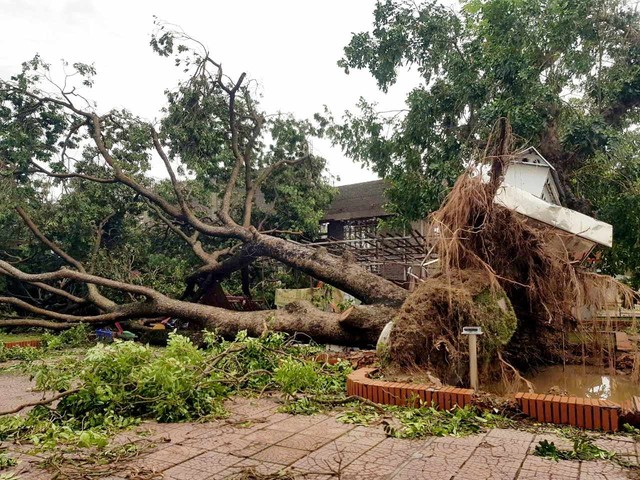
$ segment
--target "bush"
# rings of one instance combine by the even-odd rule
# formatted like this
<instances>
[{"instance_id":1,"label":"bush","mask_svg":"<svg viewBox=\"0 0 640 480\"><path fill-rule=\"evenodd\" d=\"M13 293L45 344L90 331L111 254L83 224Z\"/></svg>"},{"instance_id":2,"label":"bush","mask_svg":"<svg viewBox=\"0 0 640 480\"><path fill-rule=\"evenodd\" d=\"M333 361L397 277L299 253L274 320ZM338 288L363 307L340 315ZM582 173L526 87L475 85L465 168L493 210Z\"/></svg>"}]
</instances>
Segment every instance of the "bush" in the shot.
<instances>
[{"instance_id":1,"label":"bush","mask_svg":"<svg viewBox=\"0 0 640 480\"><path fill-rule=\"evenodd\" d=\"M89 330L87 326L81 323L69 329L57 334L46 333L43 335L42 342L44 347L49 350L58 350L66 348L74 348L86 346L90 344L89 337Z\"/></svg>"},{"instance_id":2,"label":"bush","mask_svg":"<svg viewBox=\"0 0 640 480\"><path fill-rule=\"evenodd\" d=\"M39 358L42 354L41 350L33 347L14 347L8 348L4 346L4 344L0 343L0 362L3 362L11 360L15 360L32 361Z\"/></svg>"},{"instance_id":3,"label":"bush","mask_svg":"<svg viewBox=\"0 0 640 480\"><path fill-rule=\"evenodd\" d=\"M67 356L52 364L32 365L30 370L39 389L58 392L74 388L73 392L61 399L55 409L36 408L25 417L0 417L0 440L8 438L24 438L45 448L52 448L58 442L101 447L110 432L136 423L143 419L152 419L162 422L189 421L225 415L222 402L230 394L260 392L278 387L291 398L301 393L312 395L344 395L346 374L350 372L349 364L321 365L311 359L319 350L314 346L290 346L285 335L276 333L253 339L242 332L231 342L222 340L212 333L205 334L207 349L197 349L188 338L175 334L170 334L167 348L159 349L137 343L116 341L109 345L98 344L88 350L85 357ZM301 401L292 413L308 413L321 409L320 404L309 398Z\"/></svg>"}]
</instances>

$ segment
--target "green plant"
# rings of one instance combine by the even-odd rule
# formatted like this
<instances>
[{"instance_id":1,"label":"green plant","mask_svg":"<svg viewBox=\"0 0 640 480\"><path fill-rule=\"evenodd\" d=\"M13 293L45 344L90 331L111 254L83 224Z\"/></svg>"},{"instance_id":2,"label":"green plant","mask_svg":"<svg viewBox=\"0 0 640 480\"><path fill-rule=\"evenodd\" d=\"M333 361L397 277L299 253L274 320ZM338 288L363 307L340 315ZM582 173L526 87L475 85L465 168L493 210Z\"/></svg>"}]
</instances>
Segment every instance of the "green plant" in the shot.
<instances>
[{"instance_id":1,"label":"green plant","mask_svg":"<svg viewBox=\"0 0 640 480\"><path fill-rule=\"evenodd\" d=\"M311 398L307 397L301 397L287 403L278 408L278 411L282 413L287 413L295 415L312 415L320 412L324 409L318 402Z\"/></svg>"},{"instance_id":2,"label":"green plant","mask_svg":"<svg viewBox=\"0 0 640 480\"><path fill-rule=\"evenodd\" d=\"M42 342L46 349L51 350L57 350L65 348L75 348L89 345L89 330L87 326L81 323L69 329L57 334L46 333L43 335Z\"/></svg>"},{"instance_id":3,"label":"green plant","mask_svg":"<svg viewBox=\"0 0 640 480\"><path fill-rule=\"evenodd\" d=\"M14 466L17 465L17 461L13 458L8 455L8 454L0 452L0 470L6 469Z\"/></svg>"},{"instance_id":4,"label":"green plant","mask_svg":"<svg viewBox=\"0 0 640 480\"><path fill-rule=\"evenodd\" d=\"M379 420L380 416L377 410L371 406L359 404L354 404L352 409L344 411L337 416L337 420L343 423L350 424L367 426Z\"/></svg>"},{"instance_id":5,"label":"green plant","mask_svg":"<svg viewBox=\"0 0 640 480\"><path fill-rule=\"evenodd\" d=\"M13 360L32 361L41 357L42 353L42 350L32 347L13 347L9 348L5 347L1 342L0 344L0 362L4 362L6 361Z\"/></svg>"},{"instance_id":6,"label":"green plant","mask_svg":"<svg viewBox=\"0 0 640 480\"><path fill-rule=\"evenodd\" d=\"M419 438L425 436L464 436L476 433L484 429L505 425L510 421L499 415L479 412L475 407L467 406L463 408L455 408L451 410L439 410L433 407L423 406L419 408L409 408L389 407L389 411L393 414L394 419L400 424L396 426L388 422L385 423L385 432L390 436L401 438Z\"/></svg>"},{"instance_id":7,"label":"green plant","mask_svg":"<svg viewBox=\"0 0 640 480\"><path fill-rule=\"evenodd\" d=\"M611 460L616 457L616 453L601 448L594 444L592 439L583 434L575 436L572 450L564 450L557 447L554 442L550 442L547 440L540 441L534 450L534 455L552 459L556 461L563 460L581 460L585 461L592 460Z\"/></svg>"},{"instance_id":8,"label":"green plant","mask_svg":"<svg viewBox=\"0 0 640 480\"><path fill-rule=\"evenodd\" d=\"M346 361L333 365L322 365L312 360L319 347L293 345L286 335L274 333L258 338L249 337L241 331L234 341L225 341L213 333L206 334L207 347L199 350L188 338L171 333L166 349L157 349L137 343L117 341L109 345L99 344L89 349L83 357L75 355L61 357L55 362L32 363L28 368L39 389L54 392L68 392L53 409L38 407L25 416L0 417L0 439L23 439L43 449L50 449L62 444L75 446L104 448L113 432L138 424L141 419L152 419L163 422L189 421L224 416L223 399L234 393L249 394L279 387L292 401L285 407L290 413L309 414L325 409L320 399L332 395L340 400L345 398L345 377L352 369Z\"/></svg>"}]
</instances>

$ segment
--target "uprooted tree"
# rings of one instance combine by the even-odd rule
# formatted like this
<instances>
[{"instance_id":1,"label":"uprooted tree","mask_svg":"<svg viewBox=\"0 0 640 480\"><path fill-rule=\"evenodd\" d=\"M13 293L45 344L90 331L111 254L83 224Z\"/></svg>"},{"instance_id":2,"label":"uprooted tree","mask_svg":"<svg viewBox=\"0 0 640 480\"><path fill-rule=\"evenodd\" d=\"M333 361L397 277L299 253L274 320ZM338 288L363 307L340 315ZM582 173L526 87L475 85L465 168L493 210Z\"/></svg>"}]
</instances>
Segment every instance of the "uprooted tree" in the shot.
<instances>
[{"instance_id":1,"label":"uprooted tree","mask_svg":"<svg viewBox=\"0 0 640 480\"><path fill-rule=\"evenodd\" d=\"M203 46L182 33L161 28L151 43L160 55L173 55L190 76L170 92L162 120L156 126L122 110L99 113L71 83L55 87L48 67L38 57L24 65L21 74L0 83L1 106L0 157L4 199L0 218L5 224L0 271L4 284L0 302L34 318L6 318L0 326L35 326L58 329L82 322L96 324L162 317L179 317L229 337L242 329L255 336L269 330L306 334L316 341L371 346L389 320L397 317L388 347L393 363L432 368L445 380L463 382L460 366L465 363L459 335L462 326L480 321L492 338L484 353L485 365L496 366L495 357L523 363L537 356L549 356L558 331L574 320L575 299L598 308L603 287L611 280L581 272L567 255L550 247L554 233L526 223L513 213L492 203L513 150L509 125L504 119L474 164L489 164L490 180L485 182L471 170L463 173L441 208L432 215L433 237L441 262L441 275L427 281L413 294L345 259L288 240L293 231L316 228L318 216L314 216L329 196L321 177L323 162L309 151L307 137L316 133L309 123L282 116L268 117L259 107L244 73L235 80L228 77ZM246 269L259 258L270 258L354 295L365 303L340 314L324 312L307 303L295 303L282 310L239 312L209 305L209 298L217 294L220 282ZM93 67L76 63L67 81L80 78L85 87L92 84ZM152 155L164 164L169 180L158 182L148 176ZM181 292L155 280L188 271ZM146 271L137 271L139 252L145 252ZM38 242L39 250L21 240L27 234ZM54 93L45 91L45 84L59 89ZM181 263L187 250L191 262ZM22 224L8 222L19 217Z\"/></svg>"},{"instance_id":2,"label":"uprooted tree","mask_svg":"<svg viewBox=\"0 0 640 480\"><path fill-rule=\"evenodd\" d=\"M490 138L483 156L489 179L483 179L482 160L461 175L441 207L431 215L431 228L439 257L440 273L421 284L409 297L396 316L388 343L388 362L403 368L420 367L432 369L443 380L453 384L467 383L468 350L462 335L463 326L480 325L484 331L479 354L481 374L486 380L502 374L504 379L521 378L516 368L526 370L532 366L562 360L564 335L581 326L583 308L596 311L606 308L612 293L627 305L634 301L634 291L609 276L601 275L582 268L575 261L566 245L571 241L571 234L520 215L494 201L507 167L515 151L509 122L502 118Z\"/></svg>"},{"instance_id":3,"label":"uprooted tree","mask_svg":"<svg viewBox=\"0 0 640 480\"><path fill-rule=\"evenodd\" d=\"M192 320L198 327L211 327L226 335L245 329L255 335L267 329L305 333L317 340L347 343L372 343L393 310L404 301L408 292L345 259L287 240L288 234L317 228L318 214L330 199L330 190L322 176L324 161L309 150L307 138L315 132L310 124L285 115L268 115L259 108L255 85L242 74L232 80L203 46L185 34L159 24L151 45L161 56L173 56L188 78L168 93L161 122L153 124L122 110L99 112L82 91L93 84L94 67L84 64L65 65L64 84L55 84L50 66L37 57L23 65L22 73L0 83L1 116L0 153L4 197L2 219L11 226L5 230L0 270L6 284L0 302L21 312L48 319L5 319L2 325L28 325L63 329L77 322L103 322L167 316ZM270 258L354 295L366 304L341 315L327 313L302 303L280 311L236 312L207 305L207 297L215 294L220 282L263 257ZM132 231L154 245L155 252L169 249L163 257L148 260L171 265L188 250L190 271L180 299L156 286L155 272L162 271L164 264L137 275L134 262L113 268L128 253L118 248ZM156 182L149 175L152 157L163 163L169 180ZM7 221L19 217L30 236L41 242L42 250L25 250L24 228ZM41 227L53 218L58 220L50 229ZM260 209L256 205L256 197L263 199Z\"/></svg>"}]
</instances>

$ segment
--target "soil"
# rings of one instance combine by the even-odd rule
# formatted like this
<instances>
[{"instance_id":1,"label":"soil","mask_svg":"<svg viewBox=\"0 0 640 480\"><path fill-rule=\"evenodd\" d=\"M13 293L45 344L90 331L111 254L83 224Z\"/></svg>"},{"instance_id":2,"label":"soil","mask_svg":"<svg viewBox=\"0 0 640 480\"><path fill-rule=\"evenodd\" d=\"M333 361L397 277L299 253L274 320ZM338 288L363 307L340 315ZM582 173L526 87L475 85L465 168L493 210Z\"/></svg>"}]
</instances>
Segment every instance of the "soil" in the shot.
<instances>
[{"instance_id":1,"label":"soil","mask_svg":"<svg viewBox=\"0 0 640 480\"><path fill-rule=\"evenodd\" d=\"M419 369L406 370L402 370L394 368L382 368L371 375L371 378L392 382L409 383L423 385L436 388L439 388L443 386L442 382L428 371Z\"/></svg>"}]
</instances>

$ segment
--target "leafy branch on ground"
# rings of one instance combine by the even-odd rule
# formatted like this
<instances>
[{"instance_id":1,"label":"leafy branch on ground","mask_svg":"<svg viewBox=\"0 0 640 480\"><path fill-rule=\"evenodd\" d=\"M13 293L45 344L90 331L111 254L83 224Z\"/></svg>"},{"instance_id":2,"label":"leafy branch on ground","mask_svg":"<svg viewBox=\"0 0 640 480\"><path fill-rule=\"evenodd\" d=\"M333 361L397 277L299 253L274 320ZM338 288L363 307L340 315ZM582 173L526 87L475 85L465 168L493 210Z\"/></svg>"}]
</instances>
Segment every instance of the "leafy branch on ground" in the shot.
<instances>
[{"instance_id":1,"label":"leafy branch on ground","mask_svg":"<svg viewBox=\"0 0 640 480\"><path fill-rule=\"evenodd\" d=\"M344 396L345 377L352 369L346 361L335 365L321 364L313 360L320 348L314 346L293 344L285 334L274 333L253 339L241 331L233 341L225 341L213 333L205 334L206 348L197 348L188 338L171 333L167 348L159 349L133 342L116 342L109 345L99 344L87 351L86 355L62 357L56 362L32 362L28 369L38 389L60 398L55 408L45 405L38 405L25 416L0 416L0 440L17 439L29 442L42 449L51 449L61 445L104 448L112 434L121 429L136 425L145 418L165 422L196 421L226 416L222 400L233 394L256 395L268 390L278 390L284 393L288 405L299 405L300 395L311 397Z\"/></svg>"},{"instance_id":2,"label":"leafy branch on ground","mask_svg":"<svg viewBox=\"0 0 640 480\"><path fill-rule=\"evenodd\" d=\"M0 452L0 470L3 470L14 466L17 465L17 461L6 453Z\"/></svg>"},{"instance_id":3,"label":"leafy branch on ground","mask_svg":"<svg viewBox=\"0 0 640 480\"><path fill-rule=\"evenodd\" d=\"M570 450L562 449L556 446L554 442L550 442L547 440L542 440L535 446L534 455L552 459L556 461L563 460L581 460L585 461L592 460L612 460L617 457L616 453L601 448L594 444L593 439L583 434L574 437L573 448Z\"/></svg>"},{"instance_id":4,"label":"leafy branch on ground","mask_svg":"<svg viewBox=\"0 0 640 480\"><path fill-rule=\"evenodd\" d=\"M88 327L84 324L79 324L69 329L56 334L48 333L43 334L41 340L42 344L42 348L26 347L14 347L8 348L4 346L4 343L0 342L0 362L5 362L11 360L17 360L30 362L44 357L49 353L56 351L73 348L86 347L90 345L90 333Z\"/></svg>"},{"instance_id":5,"label":"leafy branch on ground","mask_svg":"<svg viewBox=\"0 0 640 480\"><path fill-rule=\"evenodd\" d=\"M459 437L473 434L492 428L507 428L512 426L515 422L504 416L489 412L482 412L472 406L461 408L456 407L450 410L439 410L432 406L424 404L416 408L385 406L382 413L369 405L355 404L337 416L338 420L344 423L362 425L383 424L386 435L398 438L419 438L429 436L454 436Z\"/></svg>"}]
</instances>

